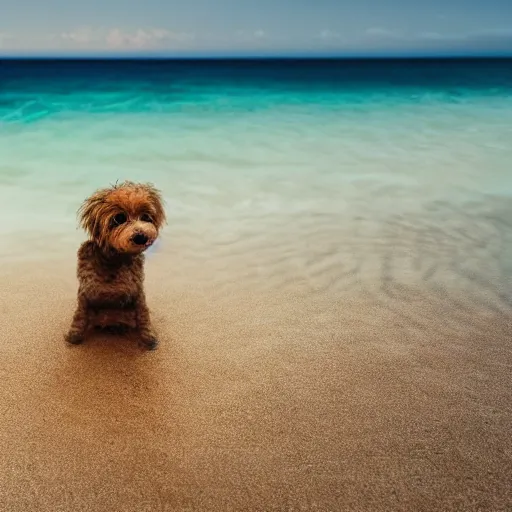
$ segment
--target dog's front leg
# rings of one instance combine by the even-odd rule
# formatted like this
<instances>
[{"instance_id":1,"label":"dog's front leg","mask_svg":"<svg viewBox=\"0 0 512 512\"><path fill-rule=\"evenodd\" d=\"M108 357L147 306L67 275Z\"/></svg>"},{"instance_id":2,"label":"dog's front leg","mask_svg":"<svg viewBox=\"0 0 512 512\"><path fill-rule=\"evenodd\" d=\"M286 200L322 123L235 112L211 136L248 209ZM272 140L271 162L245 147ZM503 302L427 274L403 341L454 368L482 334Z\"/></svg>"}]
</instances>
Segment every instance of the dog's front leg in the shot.
<instances>
[{"instance_id":1,"label":"dog's front leg","mask_svg":"<svg viewBox=\"0 0 512 512\"><path fill-rule=\"evenodd\" d=\"M79 344L83 342L88 325L88 313L87 302L85 298L80 295L78 299L78 304L73 317L72 323L70 329L66 335L65 338L68 343L75 344Z\"/></svg>"},{"instance_id":2,"label":"dog's front leg","mask_svg":"<svg viewBox=\"0 0 512 512\"><path fill-rule=\"evenodd\" d=\"M136 320L141 342L143 346L150 350L154 350L158 346L158 341L151 325L149 310L146 303L145 294L141 293L137 299L136 306Z\"/></svg>"}]
</instances>

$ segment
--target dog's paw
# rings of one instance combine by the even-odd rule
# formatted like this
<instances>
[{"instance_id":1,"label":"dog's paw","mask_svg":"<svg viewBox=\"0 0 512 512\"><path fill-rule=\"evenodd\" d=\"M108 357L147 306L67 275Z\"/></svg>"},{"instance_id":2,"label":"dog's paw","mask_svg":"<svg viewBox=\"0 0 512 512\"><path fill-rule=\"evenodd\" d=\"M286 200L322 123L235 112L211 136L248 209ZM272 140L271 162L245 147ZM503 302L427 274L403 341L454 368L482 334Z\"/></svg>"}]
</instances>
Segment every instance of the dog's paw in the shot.
<instances>
[{"instance_id":1,"label":"dog's paw","mask_svg":"<svg viewBox=\"0 0 512 512\"><path fill-rule=\"evenodd\" d=\"M69 332L71 333L67 333L65 337L65 341L70 344L77 345L83 343L84 339L84 338L81 334L77 333Z\"/></svg>"},{"instance_id":2,"label":"dog's paw","mask_svg":"<svg viewBox=\"0 0 512 512\"><path fill-rule=\"evenodd\" d=\"M156 349L159 343L157 339L155 338L151 338L147 339L141 340L141 346L146 349L151 351Z\"/></svg>"}]
</instances>

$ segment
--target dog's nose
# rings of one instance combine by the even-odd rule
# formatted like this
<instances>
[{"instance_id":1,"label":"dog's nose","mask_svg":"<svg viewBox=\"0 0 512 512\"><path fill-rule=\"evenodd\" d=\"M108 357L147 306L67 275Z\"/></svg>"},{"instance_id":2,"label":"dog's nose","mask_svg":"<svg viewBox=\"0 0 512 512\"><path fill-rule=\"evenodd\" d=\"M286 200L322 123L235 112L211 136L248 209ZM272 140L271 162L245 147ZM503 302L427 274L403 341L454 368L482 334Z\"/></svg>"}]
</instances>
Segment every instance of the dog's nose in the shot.
<instances>
[{"instance_id":1,"label":"dog's nose","mask_svg":"<svg viewBox=\"0 0 512 512\"><path fill-rule=\"evenodd\" d=\"M133 238L133 242L137 245L144 245L147 243L148 239L148 238L146 235L142 234L136 234Z\"/></svg>"}]
</instances>

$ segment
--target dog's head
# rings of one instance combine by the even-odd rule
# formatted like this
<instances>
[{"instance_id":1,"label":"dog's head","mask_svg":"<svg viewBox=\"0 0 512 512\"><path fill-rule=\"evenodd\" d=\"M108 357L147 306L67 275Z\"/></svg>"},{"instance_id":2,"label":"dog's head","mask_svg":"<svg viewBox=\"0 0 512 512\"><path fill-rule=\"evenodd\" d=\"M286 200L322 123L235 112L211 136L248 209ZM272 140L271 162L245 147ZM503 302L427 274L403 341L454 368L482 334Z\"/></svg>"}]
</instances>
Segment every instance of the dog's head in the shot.
<instances>
[{"instance_id":1,"label":"dog's head","mask_svg":"<svg viewBox=\"0 0 512 512\"><path fill-rule=\"evenodd\" d=\"M105 249L113 249L118 252L133 254L141 253L151 246L158 236L160 230L166 219L160 192L150 184L143 184L126 181L108 188L99 190L85 200L78 212L81 226L88 232L89 236Z\"/></svg>"}]
</instances>

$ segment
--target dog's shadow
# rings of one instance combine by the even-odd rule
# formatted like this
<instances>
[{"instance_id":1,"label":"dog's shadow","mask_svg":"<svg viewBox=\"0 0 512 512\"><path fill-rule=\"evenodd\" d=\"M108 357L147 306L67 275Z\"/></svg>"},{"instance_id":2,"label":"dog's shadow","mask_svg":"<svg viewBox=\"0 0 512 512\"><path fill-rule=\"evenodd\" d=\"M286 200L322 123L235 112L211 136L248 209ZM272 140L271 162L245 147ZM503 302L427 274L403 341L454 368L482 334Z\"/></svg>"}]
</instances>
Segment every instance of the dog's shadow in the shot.
<instances>
[{"instance_id":1,"label":"dog's shadow","mask_svg":"<svg viewBox=\"0 0 512 512\"><path fill-rule=\"evenodd\" d=\"M129 438L150 439L151 432L159 432L178 424L177 419L180 414L180 387L174 367L167 367L166 361L172 346L168 342L164 348L160 347L155 351L148 351L138 345L136 335L132 333L117 335L93 331L88 336L84 343L79 345L67 345L63 356L64 360L54 377L59 388L61 407L69 412L67 416L81 425L81 430L89 435L99 435L103 438L127 433Z\"/></svg>"}]
</instances>

